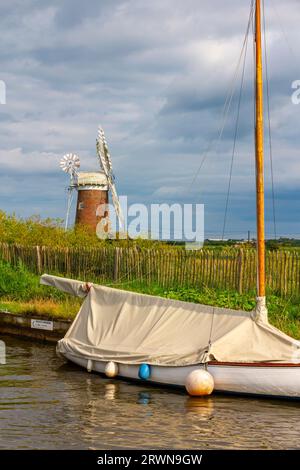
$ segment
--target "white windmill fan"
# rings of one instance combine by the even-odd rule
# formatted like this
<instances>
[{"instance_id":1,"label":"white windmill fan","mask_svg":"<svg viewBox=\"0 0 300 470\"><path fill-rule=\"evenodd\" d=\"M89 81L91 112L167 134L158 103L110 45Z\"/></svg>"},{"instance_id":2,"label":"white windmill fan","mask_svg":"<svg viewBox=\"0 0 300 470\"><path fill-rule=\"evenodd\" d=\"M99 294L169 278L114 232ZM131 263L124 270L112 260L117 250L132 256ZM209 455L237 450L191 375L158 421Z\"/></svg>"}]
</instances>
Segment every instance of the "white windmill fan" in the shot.
<instances>
[{"instance_id":1,"label":"white windmill fan","mask_svg":"<svg viewBox=\"0 0 300 470\"><path fill-rule=\"evenodd\" d=\"M70 153L65 155L64 155L60 162L60 167L62 171L70 175L71 180L68 189L67 209L65 225L65 230L67 230L69 221L69 217L73 199L73 191L76 186L77 177L78 173L78 169L80 168L80 159L76 154Z\"/></svg>"},{"instance_id":2,"label":"white windmill fan","mask_svg":"<svg viewBox=\"0 0 300 470\"><path fill-rule=\"evenodd\" d=\"M64 155L60 162L60 166L63 172L70 174L72 178L73 177L77 174L77 171L80 167L80 161L79 157L75 154L71 153Z\"/></svg>"},{"instance_id":3,"label":"white windmill fan","mask_svg":"<svg viewBox=\"0 0 300 470\"><path fill-rule=\"evenodd\" d=\"M96 142L96 147L100 165L105 174L107 178L109 189L110 189L113 203L119 222L121 228L125 227L124 226L124 218L122 210L117 193L115 185L115 178L113 173L112 166L111 158L109 152L108 147L103 129L99 126L98 132L98 136Z\"/></svg>"}]
</instances>

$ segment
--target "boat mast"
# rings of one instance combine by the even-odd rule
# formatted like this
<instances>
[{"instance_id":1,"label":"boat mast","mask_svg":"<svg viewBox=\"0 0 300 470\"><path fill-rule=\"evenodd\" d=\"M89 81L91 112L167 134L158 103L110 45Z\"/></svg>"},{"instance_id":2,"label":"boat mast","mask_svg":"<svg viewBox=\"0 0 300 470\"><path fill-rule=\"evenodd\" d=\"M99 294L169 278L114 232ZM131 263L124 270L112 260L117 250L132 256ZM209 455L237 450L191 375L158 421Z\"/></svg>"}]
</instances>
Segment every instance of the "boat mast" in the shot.
<instances>
[{"instance_id":1,"label":"boat mast","mask_svg":"<svg viewBox=\"0 0 300 470\"><path fill-rule=\"evenodd\" d=\"M256 0L255 19L256 67L256 115L255 138L256 168L256 193L257 215L257 254L258 260L257 283L257 313L259 317L263 317L267 321L267 314L265 298L266 294L265 283L265 232L264 209L264 131L263 108L263 71L262 48L261 19L261 0Z\"/></svg>"}]
</instances>

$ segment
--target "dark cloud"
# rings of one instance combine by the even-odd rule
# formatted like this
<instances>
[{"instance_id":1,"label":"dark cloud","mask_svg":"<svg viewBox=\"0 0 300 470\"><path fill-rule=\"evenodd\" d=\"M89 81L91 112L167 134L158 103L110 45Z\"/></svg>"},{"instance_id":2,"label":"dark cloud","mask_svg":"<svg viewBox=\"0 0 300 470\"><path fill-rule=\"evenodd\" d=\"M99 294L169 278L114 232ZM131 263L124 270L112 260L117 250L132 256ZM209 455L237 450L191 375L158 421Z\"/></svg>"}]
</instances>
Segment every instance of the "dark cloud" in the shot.
<instances>
[{"instance_id":1,"label":"dark cloud","mask_svg":"<svg viewBox=\"0 0 300 470\"><path fill-rule=\"evenodd\" d=\"M60 158L66 151L74 151L80 154L83 169L97 168L95 153L95 139L98 124L103 123L109 141L120 194L129 194L131 202L206 202L207 230L217 231L221 229L232 151L238 89L237 85L221 142L214 142L222 121L222 109L237 63L248 19L250 1L154 0L150 2L138 0L91 0L84 2L73 0L12 0L1 2L0 78L7 83L7 105L0 106L1 140L0 148L1 180L0 204L2 208L23 215L39 212L43 215L64 216L66 179L57 166ZM282 231L300 232L295 216L299 202L299 107L291 104L291 82L300 78L300 57L298 51L300 14L297 1L289 0L283 4L277 0L267 5L268 47L276 192L278 200L278 222ZM234 169L228 226L233 231L253 229L255 222L253 134L253 75L252 52L249 47ZM269 162L266 154L267 220L271 224L271 212ZM212 147L195 183L191 185L207 147Z\"/></svg>"}]
</instances>

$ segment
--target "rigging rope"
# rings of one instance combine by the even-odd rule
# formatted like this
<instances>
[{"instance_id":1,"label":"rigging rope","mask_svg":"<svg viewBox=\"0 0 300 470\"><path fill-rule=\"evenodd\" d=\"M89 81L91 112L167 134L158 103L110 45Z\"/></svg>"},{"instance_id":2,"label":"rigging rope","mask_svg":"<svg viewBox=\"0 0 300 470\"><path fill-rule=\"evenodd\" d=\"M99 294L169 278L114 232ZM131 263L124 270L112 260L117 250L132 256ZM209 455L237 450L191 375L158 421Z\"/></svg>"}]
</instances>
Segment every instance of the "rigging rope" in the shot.
<instances>
[{"instance_id":1,"label":"rigging rope","mask_svg":"<svg viewBox=\"0 0 300 470\"><path fill-rule=\"evenodd\" d=\"M231 160L230 172L226 199L225 210L223 225L222 236L222 240L224 240L226 225L228 212L228 208L231 189L232 177L234 161L236 149L237 139L239 126L240 114L242 96L244 83L246 63L247 54L248 46L248 35L247 37L246 46L245 46L242 72L240 90L239 89L238 107L236 121L234 138L232 155ZM249 27L248 32L249 36L249 34Z\"/></svg>"},{"instance_id":2,"label":"rigging rope","mask_svg":"<svg viewBox=\"0 0 300 470\"><path fill-rule=\"evenodd\" d=\"M254 10L254 0L251 0L250 7L250 13L248 21L247 28L242 48L233 78L231 87L230 87L226 97L222 113L222 117L223 117L217 138L212 139L203 155L201 162L194 176L189 189L191 191L192 187L197 179L202 168L214 144L218 145L222 138L223 134L227 121L231 105L235 92L237 83L237 79L244 52L248 38L250 28Z\"/></svg>"},{"instance_id":3,"label":"rigging rope","mask_svg":"<svg viewBox=\"0 0 300 470\"><path fill-rule=\"evenodd\" d=\"M296 69L298 73L299 63L299 57L297 57L294 49L289 40L288 35L285 28L282 23L281 18L276 6L275 6L274 2L270 2L272 8L276 15L281 32L283 37L286 42L288 48L295 65L296 65L295 70L296 72Z\"/></svg>"},{"instance_id":4,"label":"rigging rope","mask_svg":"<svg viewBox=\"0 0 300 470\"><path fill-rule=\"evenodd\" d=\"M266 26L265 7L265 1L263 0L262 4L263 6L263 23L264 39L265 59L266 81L267 106L268 126L269 148L270 163L271 175L272 199L273 217L273 221L274 233L275 241L277 238L277 229L276 218L275 195L274 179L273 162L273 146L271 126L270 103L270 98L269 75L268 59L267 50Z\"/></svg>"},{"instance_id":5,"label":"rigging rope","mask_svg":"<svg viewBox=\"0 0 300 470\"><path fill-rule=\"evenodd\" d=\"M213 308L213 311L211 324L209 336L208 346L206 352L207 358L207 362L205 364L205 368L207 371L207 368L209 360L209 354L211 349L212 343L212 339L213 329L215 313L215 308Z\"/></svg>"}]
</instances>

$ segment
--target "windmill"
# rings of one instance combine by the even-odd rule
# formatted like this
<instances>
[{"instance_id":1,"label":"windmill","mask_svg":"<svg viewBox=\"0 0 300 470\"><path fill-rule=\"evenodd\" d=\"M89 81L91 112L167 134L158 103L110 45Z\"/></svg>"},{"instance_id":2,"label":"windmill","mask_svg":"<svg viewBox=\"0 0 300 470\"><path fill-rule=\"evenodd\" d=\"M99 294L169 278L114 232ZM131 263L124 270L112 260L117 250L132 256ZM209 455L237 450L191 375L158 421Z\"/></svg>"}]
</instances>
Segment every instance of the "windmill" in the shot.
<instances>
[{"instance_id":1,"label":"windmill","mask_svg":"<svg viewBox=\"0 0 300 470\"><path fill-rule=\"evenodd\" d=\"M75 225L83 225L97 231L98 236L108 236L109 223L108 204L110 191L114 208L119 221L119 226L124 228L124 218L122 212L115 185L115 179L112 168L112 164L108 148L103 129L100 126L96 142L96 150L100 165L100 171L88 172L78 172L80 165L79 157L75 154L66 154L62 159L60 163L61 169L70 176L70 183L68 189L67 213L66 218L65 229L68 228L70 214L73 198L74 190L78 191Z\"/></svg>"},{"instance_id":2,"label":"windmill","mask_svg":"<svg viewBox=\"0 0 300 470\"><path fill-rule=\"evenodd\" d=\"M115 177L113 173L112 166L111 157L109 152L108 147L103 128L100 126L98 130L98 136L96 141L96 145L97 153L99 160L101 170L103 170L106 176L109 188L111 195L114 208L120 224L120 228L124 228L124 218L122 210L117 193L115 183Z\"/></svg>"},{"instance_id":3,"label":"windmill","mask_svg":"<svg viewBox=\"0 0 300 470\"><path fill-rule=\"evenodd\" d=\"M67 210L65 224L65 230L67 230L69 221L69 217L73 198L73 192L77 185L78 171L80 167L80 161L79 157L75 154L69 153L62 158L60 162L60 167L63 172L67 173L70 177L70 183L68 189L67 206Z\"/></svg>"}]
</instances>

